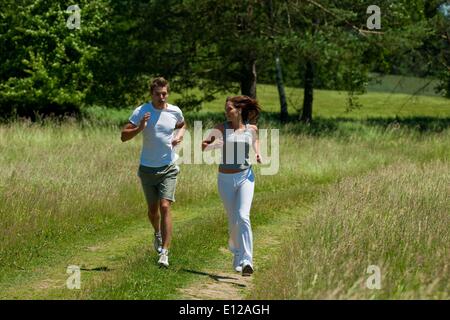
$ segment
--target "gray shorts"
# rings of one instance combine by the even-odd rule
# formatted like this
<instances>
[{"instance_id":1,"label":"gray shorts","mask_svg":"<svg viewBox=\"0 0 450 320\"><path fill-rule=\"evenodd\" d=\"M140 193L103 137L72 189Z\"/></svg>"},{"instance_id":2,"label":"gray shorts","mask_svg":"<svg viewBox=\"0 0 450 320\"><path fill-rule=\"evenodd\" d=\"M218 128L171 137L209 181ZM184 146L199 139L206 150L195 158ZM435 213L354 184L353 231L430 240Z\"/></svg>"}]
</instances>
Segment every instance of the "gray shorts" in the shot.
<instances>
[{"instance_id":1,"label":"gray shorts","mask_svg":"<svg viewBox=\"0 0 450 320\"><path fill-rule=\"evenodd\" d=\"M152 204L157 202L161 199L166 199L175 202L175 193L177 178L177 176L180 170L178 166L174 164L165 166L161 167L148 167L140 165L138 171L138 175L140 179L146 199L148 204Z\"/></svg>"}]
</instances>

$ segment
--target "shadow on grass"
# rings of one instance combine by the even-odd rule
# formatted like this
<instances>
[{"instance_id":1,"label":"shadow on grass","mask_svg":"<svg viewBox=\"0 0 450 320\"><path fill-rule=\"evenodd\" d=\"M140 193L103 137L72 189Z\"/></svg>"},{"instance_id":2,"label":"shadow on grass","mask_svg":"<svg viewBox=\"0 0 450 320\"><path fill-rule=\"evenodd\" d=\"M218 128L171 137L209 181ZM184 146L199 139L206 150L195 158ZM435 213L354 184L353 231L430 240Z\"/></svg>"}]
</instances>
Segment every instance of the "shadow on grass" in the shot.
<instances>
[{"instance_id":1,"label":"shadow on grass","mask_svg":"<svg viewBox=\"0 0 450 320\"><path fill-rule=\"evenodd\" d=\"M260 117L258 124L259 128L277 128L290 133L311 135L315 136L344 135L351 133L366 131L368 129L375 128L381 130L389 130L404 129L419 133L438 133L450 128L450 117L419 116L401 117L369 117L364 119L347 117L326 118L320 117L313 117L313 121L309 123L300 122L298 114L290 114L284 123L280 119L280 114L277 112L263 112ZM53 125L63 125L68 122L73 123L78 123L81 128L116 127L118 131L128 122L128 118L108 117L99 118L61 117L46 117L33 122L34 124L43 125L49 124ZM220 112L188 112L184 114L189 129L194 129L194 121L201 121L203 130L209 129L220 123L225 122L225 115ZM23 121L31 123L30 119L4 119L0 122L5 124L13 122L19 122Z\"/></svg>"},{"instance_id":2,"label":"shadow on grass","mask_svg":"<svg viewBox=\"0 0 450 320\"><path fill-rule=\"evenodd\" d=\"M113 271L113 269L108 268L110 267L104 266L99 266L101 267L89 268L83 267L79 269L82 271L99 271L106 272Z\"/></svg>"},{"instance_id":3,"label":"shadow on grass","mask_svg":"<svg viewBox=\"0 0 450 320\"><path fill-rule=\"evenodd\" d=\"M190 273L203 276L206 276L218 282L225 282L222 280L237 280L239 279L234 277L222 276L213 274L199 271L184 269L180 269L184 272ZM241 287L246 287L244 284L233 282L226 281L226 283Z\"/></svg>"}]
</instances>

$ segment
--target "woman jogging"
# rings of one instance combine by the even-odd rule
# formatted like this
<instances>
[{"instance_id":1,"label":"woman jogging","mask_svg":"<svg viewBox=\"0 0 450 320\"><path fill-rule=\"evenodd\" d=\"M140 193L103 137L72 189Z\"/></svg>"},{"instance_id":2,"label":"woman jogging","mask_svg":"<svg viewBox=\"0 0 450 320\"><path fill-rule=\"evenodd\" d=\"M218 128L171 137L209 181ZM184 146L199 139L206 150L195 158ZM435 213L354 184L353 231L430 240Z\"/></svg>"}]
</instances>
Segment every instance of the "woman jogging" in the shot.
<instances>
[{"instance_id":1,"label":"woman jogging","mask_svg":"<svg viewBox=\"0 0 450 320\"><path fill-rule=\"evenodd\" d=\"M234 254L233 267L238 272L242 272L242 276L250 276L253 272L253 243L250 219L250 210L254 192L254 174L251 167L249 156L250 145L252 145L256 155L257 162L261 164L261 158L259 151L258 129L255 124L261 110L257 101L247 96L237 96L227 98L225 106L226 121L216 126L209 135L202 143L202 151L222 147L222 160L219 166L218 181L218 190L228 216L229 238L229 249Z\"/></svg>"}]
</instances>

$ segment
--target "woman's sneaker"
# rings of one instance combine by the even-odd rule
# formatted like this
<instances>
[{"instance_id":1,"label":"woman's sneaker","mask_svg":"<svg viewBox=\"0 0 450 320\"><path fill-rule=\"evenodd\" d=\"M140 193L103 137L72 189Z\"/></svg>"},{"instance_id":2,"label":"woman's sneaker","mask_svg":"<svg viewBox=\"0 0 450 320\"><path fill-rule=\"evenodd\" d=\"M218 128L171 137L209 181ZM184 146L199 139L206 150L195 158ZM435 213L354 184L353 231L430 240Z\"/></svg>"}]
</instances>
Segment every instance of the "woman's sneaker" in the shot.
<instances>
[{"instance_id":1,"label":"woman's sneaker","mask_svg":"<svg viewBox=\"0 0 450 320\"><path fill-rule=\"evenodd\" d=\"M155 233L154 236L154 247L156 251L160 254L162 250L162 240L161 233Z\"/></svg>"},{"instance_id":2,"label":"woman's sneaker","mask_svg":"<svg viewBox=\"0 0 450 320\"><path fill-rule=\"evenodd\" d=\"M168 256L168 250L166 249L162 249L160 255L159 254L159 259L158 263L160 266L161 267L165 267L165 268L169 267Z\"/></svg>"},{"instance_id":3,"label":"woman's sneaker","mask_svg":"<svg viewBox=\"0 0 450 320\"><path fill-rule=\"evenodd\" d=\"M242 268L242 276L249 276L254 272L253 267L249 264L245 264Z\"/></svg>"},{"instance_id":4,"label":"woman's sneaker","mask_svg":"<svg viewBox=\"0 0 450 320\"><path fill-rule=\"evenodd\" d=\"M236 272L241 273L242 271L242 265L240 261L240 258L238 254L234 254L233 261L233 267Z\"/></svg>"}]
</instances>

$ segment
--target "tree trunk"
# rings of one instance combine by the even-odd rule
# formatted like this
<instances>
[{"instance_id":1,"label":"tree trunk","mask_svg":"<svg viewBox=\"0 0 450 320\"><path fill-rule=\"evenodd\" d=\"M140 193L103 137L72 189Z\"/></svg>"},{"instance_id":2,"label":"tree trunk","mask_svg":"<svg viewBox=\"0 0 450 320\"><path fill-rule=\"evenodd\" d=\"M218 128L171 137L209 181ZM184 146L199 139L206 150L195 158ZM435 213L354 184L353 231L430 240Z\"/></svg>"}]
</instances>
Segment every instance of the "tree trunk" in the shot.
<instances>
[{"instance_id":1,"label":"tree trunk","mask_svg":"<svg viewBox=\"0 0 450 320\"><path fill-rule=\"evenodd\" d=\"M279 95L280 103L280 119L282 122L286 122L288 118L288 108L284 87L282 75L282 71L279 57L277 54L276 59L276 81Z\"/></svg>"},{"instance_id":2,"label":"tree trunk","mask_svg":"<svg viewBox=\"0 0 450 320\"><path fill-rule=\"evenodd\" d=\"M275 48L275 56L276 78L277 87L280 101L280 118L281 122L286 122L288 118L288 109L284 87L282 75L282 70L279 57L279 51L277 46L274 41L275 33L275 20L273 6L273 0L267 0L267 4L269 9L268 14L270 21L270 38L271 38Z\"/></svg>"},{"instance_id":3,"label":"tree trunk","mask_svg":"<svg viewBox=\"0 0 450 320\"><path fill-rule=\"evenodd\" d=\"M311 122L312 120L313 93L314 71L314 67L312 62L309 59L306 63L305 81L304 88L304 97L302 114L300 120L301 121L307 123Z\"/></svg>"},{"instance_id":4,"label":"tree trunk","mask_svg":"<svg viewBox=\"0 0 450 320\"><path fill-rule=\"evenodd\" d=\"M256 60L250 60L250 61L246 63L242 66L241 83L240 81L241 93L242 95L246 95L252 98L256 99L256 80L257 76L256 69Z\"/></svg>"}]
</instances>

